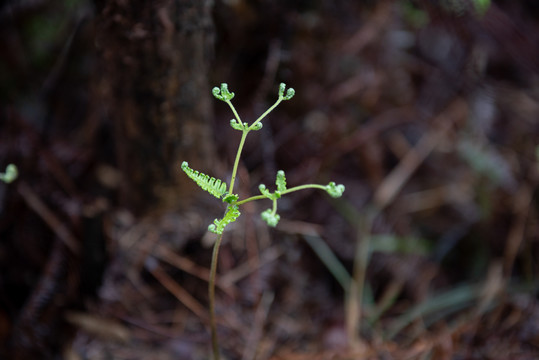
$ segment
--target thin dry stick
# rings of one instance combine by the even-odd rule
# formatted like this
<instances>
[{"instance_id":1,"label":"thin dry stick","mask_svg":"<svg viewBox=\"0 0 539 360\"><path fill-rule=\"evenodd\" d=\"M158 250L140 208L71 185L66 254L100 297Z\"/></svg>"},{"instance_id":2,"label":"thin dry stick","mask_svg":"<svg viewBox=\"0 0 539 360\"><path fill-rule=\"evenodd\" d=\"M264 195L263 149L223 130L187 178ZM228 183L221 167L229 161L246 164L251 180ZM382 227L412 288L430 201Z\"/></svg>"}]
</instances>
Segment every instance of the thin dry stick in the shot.
<instances>
[{"instance_id":1,"label":"thin dry stick","mask_svg":"<svg viewBox=\"0 0 539 360\"><path fill-rule=\"evenodd\" d=\"M177 254L165 245L161 244L157 244L156 248L154 251L153 255L160 259L177 268L202 280L209 281L210 274L209 270L205 268L198 265L192 261L184 257Z\"/></svg>"},{"instance_id":2,"label":"thin dry stick","mask_svg":"<svg viewBox=\"0 0 539 360\"><path fill-rule=\"evenodd\" d=\"M504 260L503 269L504 275L508 280L510 277L514 262L525 235L526 224L529 212L533 199L532 195L533 191L529 185L525 184L518 191L514 199L513 208L515 220L510 230L506 243L504 254Z\"/></svg>"},{"instance_id":3,"label":"thin dry stick","mask_svg":"<svg viewBox=\"0 0 539 360\"><path fill-rule=\"evenodd\" d=\"M245 262L221 276L220 277L220 283L226 287L230 286L235 283L251 274L258 269L267 264L274 261L282 255L283 251L274 246L264 251L259 260L251 258Z\"/></svg>"},{"instance_id":4,"label":"thin dry stick","mask_svg":"<svg viewBox=\"0 0 539 360\"><path fill-rule=\"evenodd\" d=\"M80 250L79 244L77 240L60 220L46 205L31 188L27 186L25 182L20 182L17 188L18 192L23 198L28 206L41 217L48 226L69 249L75 254L79 254Z\"/></svg>"},{"instance_id":5,"label":"thin dry stick","mask_svg":"<svg viewBox=\"0 0 539 360\"><path fill-rule=\"evenodd\" d=\"M199 266L190 260L173 252L170 248L162 244L157 244L155 251L152 255L173 266L204 281L209 282L210 272L207 268ZM229 296L233 297L236 291L236 289L231 288L231 283L226 283L221 280L216 282L216 285Z\"/></svg>"},{"instance_id":6,"label":"thin dry stick","mask_svg":"<svg viewBox=\"0 0 539 360\"><path fill-rule=\"evenodd\" d=\"M392 201L411 176L440 142L455 121L464 117L466 112L466 104L461 100L457 100L451 104L447 110L435 118L433 122L440 124L439 128L432 131L424 135L419 141L403 158L399 163L384 180L375 193L374 198L374 202L381 211Z\"/></svg>"},{"instance_id":7,"label":"thin dry stick","mask_svg":"<svg viewBox=\"0 0 539 360\"><path fill-rule=\"evenodd\" d=\"M346 299L346 327L349 343L352 349L360 351L364 349L364 345L359 336L360 332L361 308L361 303L364 291L364 285L369 257L369 251L370 239L372 231L372 224L378 213L375 209L368 209L365 214L360 220L357 231L357 238L356 251L354 259L353 276Z\"/></svg>"},{"instance_id":8,"label":"thin dry stick","mask_svg":"<svg viewBox=\"0 0 539 360\"><path fill-rule=\"evenodd\" d=\"M254 318L253 326L249 333L247 341L247 345L244 351L243 355L242 360L254 360L257 354L257 350L260 340L262 337L263 328L267 318L268 313L274 298L274 294L271 292L264 292L264 293L256 310Z\"/></svg>"},{"instance_id":9,"label":"thin dry stick","mask_svg":"<svg viewBox=\"0 0 539 360\"><path fill-rule=\"evenodd\" d=\"M204 307L182 287L173 279L155 262L147 261L145 266L148 271L171 293L183 304L190 310L199 317L203 319L207 319L207 316Z\"/></svg>"}]
</instances>

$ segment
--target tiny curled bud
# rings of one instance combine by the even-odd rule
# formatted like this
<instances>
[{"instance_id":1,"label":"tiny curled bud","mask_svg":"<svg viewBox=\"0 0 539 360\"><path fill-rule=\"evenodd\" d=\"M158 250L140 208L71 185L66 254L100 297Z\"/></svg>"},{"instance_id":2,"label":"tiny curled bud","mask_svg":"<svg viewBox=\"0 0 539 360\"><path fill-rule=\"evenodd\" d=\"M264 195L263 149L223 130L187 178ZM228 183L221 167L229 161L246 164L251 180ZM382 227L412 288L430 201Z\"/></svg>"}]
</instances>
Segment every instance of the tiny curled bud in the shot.
<instances>
[{"instance_id":1,"label":"tiny curled bud","mask_svg":"<svg viewBox=\"0 0 539 360\"><path fill-rule=\"evenodd\" d=\"M345 190L345 186L341 184L337 185L336 186L335 182L331 182L327 185L326 186L326 190L329 195L334 198L336 198L341 197Z\"/></svg>"},{"instance_id":2,"label":"tiny curled bud","mask_svg":"<svg viewBox=\"0 0 539 360\"><path fill-rule=\"evenodd\" d=\"M285 94L285 90L286 86L284 83L281 83L279 87L279 97L284 100L289 100L295 95L295 91L293 88L289 88L286 92L286 96Z\"/></svg>"},{"instance_id":3,"label":"tiny curled bud","mask_svg":"<svg viewBox=\"0 0 539 360\"><path fill-rule=\"evenodd\" d=\"M213 87L212 92L213 96L220 100L225 101L225 102L231 100L235 95L234 93L229 91L228 88L228 84L224 83L222 83L220 88L218 87Z\"/></svg>"},{"instance_id":4,"label":"tiny curled bud","mask_svg":"<svg viewBox=\"0 0 539 360\"><path fill-rule=\"evenodd\" d=\"M264 184L260 184L259 186L259 190L261 193L263 195L269 198L271 197L271 195L269 191L265 185Z\"/></svg>"},{"instance_id":5,"label":"tiny curled bud","mask_svg":"<svg viewBox=\"0 0 539 360\"><path fill-rule=\"evenodd\" d=\"M252 130L256 131L261 129L263 126L262 122L260 122L256 123L253 127Z\"/></svg>"},{"instance_id":6,"label":"tiny curled bud","mask_svg":"<svg viewBox=\"0 0 539 360\"><path fill-rule=\"evenodd\" d=\"M225 202L231 204L235 203L238 199L239 198L237 194L226 194L223 198L223 202Z\"/></svg>"},{"instance_id":7,"label":"tiny curled bud","mask_svg":"<svg viewBox=\"0 0 539 360\"><path fill-rule=\"evenodd\" d=\"M287 91L286 96L285 95L284 100L290 100L295 94L295 90L293 88L289 88Z\"/></svg>"},{"instance_id":8,"label":"tiny curled bud","mask_svg":"<svg viewBox=\"0 0 539 360\"><path fill-rule=\"evenodd\" d=\"M279 215L275 213L270 209L268 209L261 213L261 217L269 226L274 227L277 225L280 219L280 215Z\"/></svg>"},{"instance_id":9,"label":"tiny curled bud","mask_svg":"<svg viewBox=\"0 0 539 360\"><path fill-rule=\"evenodd\" d=\"M233 129L240 130L240 131L243 130L243 126L240 122L239 124L235 119L231 119L233 120L230 120L230 125Z\"/></svg>"}]
</instances>

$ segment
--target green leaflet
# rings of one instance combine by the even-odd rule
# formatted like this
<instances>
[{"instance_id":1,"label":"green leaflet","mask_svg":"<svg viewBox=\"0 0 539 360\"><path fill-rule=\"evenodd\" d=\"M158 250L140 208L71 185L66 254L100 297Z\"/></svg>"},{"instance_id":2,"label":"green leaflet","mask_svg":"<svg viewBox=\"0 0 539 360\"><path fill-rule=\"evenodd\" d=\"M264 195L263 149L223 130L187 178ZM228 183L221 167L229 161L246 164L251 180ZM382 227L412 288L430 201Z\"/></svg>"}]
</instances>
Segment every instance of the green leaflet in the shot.
<instances>
[{"instance_id":1,"label":"green leaflet","mask_svg":"<svg viewBox=\"0 0 539 360\"><path fill-rule=\"evenodd\" d=\"M287 190L287 186L286 181L285 174L283 170L279 170L277 173L276 178L276 182L277 189L274 193L270 193L270 192L264 184L260 184L259 187L259 191L260 191L262 195L266 196L268 199L273 200L279 199L281 197L281 193Z\"/></svg>"},{"instance_id":2,"label":"green leaflet","mask_svg":"<svg viewBox=\"0 0 539 360\"><path fill-rule=\"evenodd\" d=\"M226 226L230 223L235 221L241 214L238 205L234 204L230 204L232 205L228 205L225 215L222 219L215 219L213 224L208 225L208 230L214 233L218 234L222 234Z\"/></svg>"},{"instance_id":3,"label":"green leaflet","mask_svg":"<svg viewBox=\"0 0 539 360\"><path fill-rule=\"evenodd\" d=\"M195 170L191 169L186 161L184 161L181 166L182 170L204 190L216 197L220 199L222 197L228 194L227 191L227 184L223 181L210 176Z\"/></svg>"},{"instance_id":4,"label":"green leaflet","mask_svg":"<svg viewBox=\"0 0 539 360\"><path fill-rule=\"evenodd\" d=\"M276 177L276 181L277 191L282 192L286 190L287 188L286 179L285 174L283 170L279 170L277 173Z\"/></svg>"}]
</instances>

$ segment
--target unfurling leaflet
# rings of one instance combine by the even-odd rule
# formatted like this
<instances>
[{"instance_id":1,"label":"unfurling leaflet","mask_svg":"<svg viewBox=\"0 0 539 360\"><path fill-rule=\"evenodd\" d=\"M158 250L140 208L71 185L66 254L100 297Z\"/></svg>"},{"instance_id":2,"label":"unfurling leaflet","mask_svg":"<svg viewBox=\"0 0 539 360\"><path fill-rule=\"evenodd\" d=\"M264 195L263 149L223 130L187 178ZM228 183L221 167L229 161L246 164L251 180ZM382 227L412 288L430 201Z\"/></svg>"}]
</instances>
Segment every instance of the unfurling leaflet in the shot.
<instances>
[{"instance_id":1,"label":"unfurling leaflet","mask_svg":"<svg viewBox=\"0 0 539 360\"><path fill-rule=\"evenodd\" d=\"M204 190L218 198L222 198L223 196L228 195L227 190L227 184L223 181L210 176L195 170L191 169L186 161L184 161L181 166L182 170L193 180Z\"/></svg>"},{"instance_id":2,"label":"unfurling leaflet","mask_svg":"<svg viewBox=\"0 0 539 360\"><path fill-rule=\"evenodd\" d=\"M279 170L277 173L276 177L276 181L277 191L282 192L286 190L287 188L286 179L285 174L283 170Z\"/></svg>"},{"instance_id":3,"label":"unfurling leaflet","mask_svg":"<svg viewBox=\"0 0 539 360\"><path fill-rule=\"evenodd\" d=\"M222 234L226 226L230 223L235 221L241 214L238 205L234 204L230 204L227 208L226 212L223 218L219 220L220 219L215 219L213 224L208 225L208 230L214 233L218 234Z\"/></svg>"}]
</instances>

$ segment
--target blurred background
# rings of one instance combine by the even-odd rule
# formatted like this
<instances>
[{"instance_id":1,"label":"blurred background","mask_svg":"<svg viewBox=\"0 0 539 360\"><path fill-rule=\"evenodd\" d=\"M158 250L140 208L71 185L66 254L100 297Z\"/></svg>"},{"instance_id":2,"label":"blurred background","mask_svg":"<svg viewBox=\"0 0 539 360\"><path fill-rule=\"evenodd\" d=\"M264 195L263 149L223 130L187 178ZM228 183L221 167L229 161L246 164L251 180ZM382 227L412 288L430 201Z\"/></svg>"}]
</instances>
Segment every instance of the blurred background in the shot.
<instances>
[{"instance_id":1,"label":"blurred background","mask_svg":"<svg viewBox=\"0 0 539 360\"><path fill-rule=\"evenodd\" d=\"M224 209L223 204L197 188L180 169L181 162L210 175L228 180L240 136L228 125L232 115L226 105L211 97L211 88L225 81L236 95L233 101L243 121L251 122L276 100L280 81L297 90L295 98L280 105L248 139L239 171L238 190L241 198L258 193L258 183L273 185L276 170L285 170L289 186L334 181L347 187L340 200L315 191L297 192L279 201L280 224L274 229L267 228L258 215L270 205L262 201L243 206L241 219L225 232L218 270L217 312L222 352L226 359L531 359L539 357L538 261L539 257L539 6L537 1L433 0L352 1L336 0L162 0L4 0L0 6L0 169L14 162L20 177L10 185L0 184L0 359L208 359L210 351L207 285L213 240L206 228Z\"/></svg>"}]
</instances>

